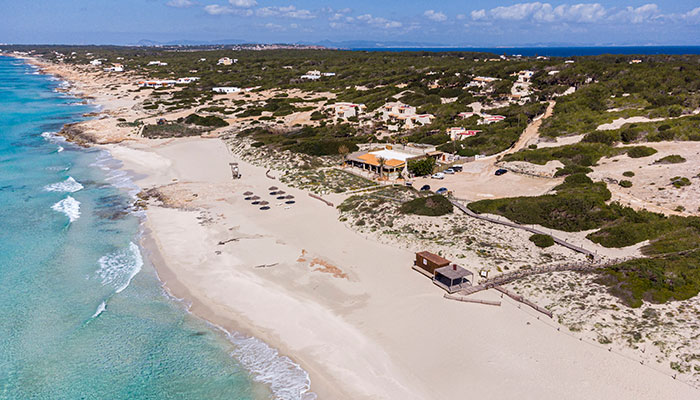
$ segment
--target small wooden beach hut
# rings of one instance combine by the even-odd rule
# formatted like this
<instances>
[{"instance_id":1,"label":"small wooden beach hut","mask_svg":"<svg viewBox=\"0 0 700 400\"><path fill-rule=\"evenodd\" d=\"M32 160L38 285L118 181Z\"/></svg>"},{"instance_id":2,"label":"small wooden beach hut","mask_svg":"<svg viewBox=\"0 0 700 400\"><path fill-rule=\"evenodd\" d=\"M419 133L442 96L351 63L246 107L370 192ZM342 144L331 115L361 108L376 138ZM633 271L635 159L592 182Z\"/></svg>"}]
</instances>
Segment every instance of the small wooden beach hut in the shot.
<instances>
[{"instance_id":1,"label":"small wooden beach hut","mask_svg":"<svg viewBox=\"0 0 700 400\"><path fill-rule=\"evenodd\" d=\"M413 268L422 273L432 278L436 269L449 265L450 261L440 256L427 251L417 252Z\"/></svg>"}]
</instances>

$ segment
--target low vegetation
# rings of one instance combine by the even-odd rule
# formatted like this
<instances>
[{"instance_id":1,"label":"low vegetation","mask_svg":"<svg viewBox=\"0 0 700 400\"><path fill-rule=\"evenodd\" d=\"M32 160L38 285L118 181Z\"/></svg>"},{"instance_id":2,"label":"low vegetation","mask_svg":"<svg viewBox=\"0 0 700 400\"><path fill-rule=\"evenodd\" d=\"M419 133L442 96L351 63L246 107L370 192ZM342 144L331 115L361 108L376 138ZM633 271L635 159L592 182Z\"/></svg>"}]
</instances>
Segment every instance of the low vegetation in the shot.
<instances>
[{"instance_id":1,"label":"low vegetation","mask_svg":"<svg viewBox=\"0 0 700 400\"><path fill-rule=\"evenodd\" d=\"M686 159L679 155L670 155L655 161L654 163L657 164L677 164L686 162Z\"/></svg>"},{"instance_id":2,"label":"low vegetation","mask_svg":"<svg viewBox=\"0 0 700 400\"><path fill-rule=\"evenodd\" d=\"M427 197L420 197L402 204L400 211L405 214L412 214L428 216L439 216L448 214L453 211L453 205L447 198L441 195L432 195Z\"/></svg>"},{"instance_id":3,"label":"low vegetation","mask_svg":"<svg viewBox=\"0 0 700 400\"><path fill-rule=\"evenodd\" d=\"M550 247L554 245L554 241L552 237L550 235L540 234L532 234L534 235L530 236L529 240L534 243L537 247L544 248Z\"/></svg>"}]
</instances>

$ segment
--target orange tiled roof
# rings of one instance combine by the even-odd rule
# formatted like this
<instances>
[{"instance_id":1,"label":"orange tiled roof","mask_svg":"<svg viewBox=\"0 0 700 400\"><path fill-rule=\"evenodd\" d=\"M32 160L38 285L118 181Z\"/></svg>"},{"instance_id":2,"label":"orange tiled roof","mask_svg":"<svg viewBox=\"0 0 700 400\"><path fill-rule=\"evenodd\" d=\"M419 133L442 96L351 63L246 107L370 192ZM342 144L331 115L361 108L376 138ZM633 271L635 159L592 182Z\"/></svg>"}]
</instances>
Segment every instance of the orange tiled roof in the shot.
<instances>
[{"instance_id":1,"label":"orange tiled roof","mask_svg":"<svg viewBox=\"0 0 700 400\"><path fill-rule=\"evenodd\" d=\"M369 153L356 157L359 159L368 164L375 166L380 166L379 161L375 155ZM395 159L387 159L384 164L387 167L399 167L403 165L404 161L399 160Z\"/></svg>"}]
</instances>

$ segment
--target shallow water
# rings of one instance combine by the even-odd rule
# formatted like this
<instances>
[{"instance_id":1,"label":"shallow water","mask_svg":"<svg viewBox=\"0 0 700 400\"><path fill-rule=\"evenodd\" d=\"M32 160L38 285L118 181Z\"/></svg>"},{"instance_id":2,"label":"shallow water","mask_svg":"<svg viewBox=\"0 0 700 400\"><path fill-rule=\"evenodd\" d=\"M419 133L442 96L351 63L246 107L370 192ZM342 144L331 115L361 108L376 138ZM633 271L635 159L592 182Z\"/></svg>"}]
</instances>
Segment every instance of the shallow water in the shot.
<instances>
[{"instance_id":1,"label":"shallow water","mask_svg":"<svg viewBox=\"0 0 700 400\"><path fill-rule=\"evenodd\" d=\"M301 398L309 383L305 372L257 339L228 335L187 313L185 306L166 295L151 264L143 258L138 246L141 217L130 208L135 188L117 162L102 150L78 148L50 133L92 109L54 91L62 82L36 73L33 68L15 59L0 57L0 305L0 399L128 399L230 399Z\"/></svg>"}]
</instances>

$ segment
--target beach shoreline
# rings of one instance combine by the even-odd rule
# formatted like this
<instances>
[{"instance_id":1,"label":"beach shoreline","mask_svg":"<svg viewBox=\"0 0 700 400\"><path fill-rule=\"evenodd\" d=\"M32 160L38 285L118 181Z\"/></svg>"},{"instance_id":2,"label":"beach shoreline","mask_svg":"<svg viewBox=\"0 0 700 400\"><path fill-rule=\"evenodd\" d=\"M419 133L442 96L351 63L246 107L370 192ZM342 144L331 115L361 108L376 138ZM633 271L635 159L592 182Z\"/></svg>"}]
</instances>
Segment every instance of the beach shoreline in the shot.
<instances>
[{"instance_id":1,"label":"beach shoreline","mask_svg":"<svg viewBox=\"0 0 700 400\"><path fill-rule=\"evenodd\" d=\"M535 318L507 304L497 311L444 302L438 289L410 269L412 252L375 243L340 224L335 210L307 197L305 193L266 178L264 170L232 157L220 139L141 140L132 138L99 144L132 173L139 188L166 187L178 206L148 205L142 245L167 291L177 298L186 299L191 313L225 330L239 332L262 339L299 364L311 377L311 390L321 398L459 398L473 385L473 395L488 398L514 397L523 390L542 398L584 398L581 389L572 395L563 385L590 389L586 396L651 399L670 394L676 398L691 398L698 394L662 375L584 347L537 326ZM278 206L265 216L245 203L241 195L246 188L262 194L273 184L297 196L297 204L290 210ZM456 354L447 355L429 348L446 337L458 337L464 344ZM232 183L226 162L239 161L245 179ZM627 382L616 387L610 372L622 368L618 377ZM194 165L217 169L206 175L192 170ZM217 244L234 233L240 239L224 246ZM578 367L574 374L563 370L570 364ZM598 386L590 387L590 379L600 379ZM496 299L495 293L484 293L484 298ZM254 268L258 265L277 264L271 268ZM249 241L251 249L239 243ZM443 386L460 381L453 388ZM509 372L504 376L496 373L503 370ZM488 343L481 343L491 333ZM281 314L273 319L271 312Z\"/></svg>"}]
</instances>

